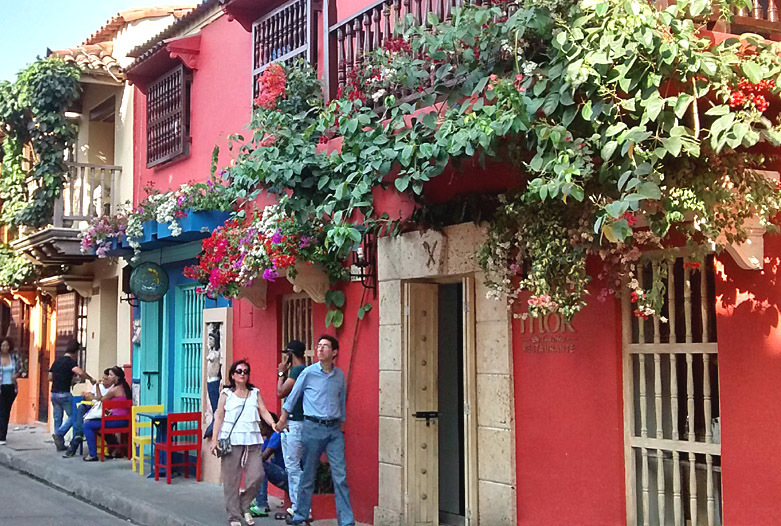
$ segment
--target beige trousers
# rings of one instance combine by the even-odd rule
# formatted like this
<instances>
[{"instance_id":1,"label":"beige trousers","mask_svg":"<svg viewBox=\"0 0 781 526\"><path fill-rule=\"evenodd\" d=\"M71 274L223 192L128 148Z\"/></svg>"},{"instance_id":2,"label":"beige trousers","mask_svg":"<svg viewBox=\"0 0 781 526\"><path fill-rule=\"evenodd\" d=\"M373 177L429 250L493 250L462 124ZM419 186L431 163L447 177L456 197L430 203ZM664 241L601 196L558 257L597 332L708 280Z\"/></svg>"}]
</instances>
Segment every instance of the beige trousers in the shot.
<instances>
[{"instance_id":1,"label":"beige trousers","mask_svg":"<svg viewBox=\"0 0 781 526\"><path fill-rule=\"evenodd\" d=\"M243 512L248 510L265 476L262 463L261 444L248 446L234 445L231 452L221 458L221 469L223 484L225 504L229 522L242 520ZM242 475L244 475L244 492L240 492Z\"/></svg>"}]
</instances>

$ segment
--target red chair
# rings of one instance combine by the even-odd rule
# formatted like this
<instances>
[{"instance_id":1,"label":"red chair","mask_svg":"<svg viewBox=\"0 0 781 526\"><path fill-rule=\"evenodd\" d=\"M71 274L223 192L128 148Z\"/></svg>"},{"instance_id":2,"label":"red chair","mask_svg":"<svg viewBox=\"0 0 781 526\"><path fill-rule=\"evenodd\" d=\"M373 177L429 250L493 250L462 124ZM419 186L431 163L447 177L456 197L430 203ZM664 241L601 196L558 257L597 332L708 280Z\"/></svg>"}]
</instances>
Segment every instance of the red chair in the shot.
<instances>
[{"instance_id":1,"label":"red chair","mask_svg":"<svg viewBox=\"0 0 781 526\"><path fill-rule=\"evenodd\" d=\"M168 413L165 441L155 442L154 453L154 459L155 481L159 480L159 469L163 467L166 471L167 484L171 484L172 468L178 466L184 466L185 478L189 478L189 467L194 465L196 469L196 479L199 483L201 479L202 416L200 412L188 412L184 413ZM173 453L184 453L184 461L179 463L173 463ZM195 464L191 460L190 451L195 451L196 455ZM161 453L166 453L165 461L161 461Z\"/></svg>"},{"instance_id":2,"label":"red chair","mask_svg":"<svg viewBox=\"0 0 781 526\"><path fill-rule=\"evenodd\" d=\"M105 444L105 437L109 434L116 434L125 435L126 440L127 458L131 459L131 418L132 400L107 400L102 402L103 415L101 421L100 434ZM124 421L128 422L125 427L106 427L107 422L114 421ZM128 412L123 415L115 415L110 413L117 409L124 409ZM100 461L104 461L106 447L100 447Z\"/></svg>"}]
</instances>

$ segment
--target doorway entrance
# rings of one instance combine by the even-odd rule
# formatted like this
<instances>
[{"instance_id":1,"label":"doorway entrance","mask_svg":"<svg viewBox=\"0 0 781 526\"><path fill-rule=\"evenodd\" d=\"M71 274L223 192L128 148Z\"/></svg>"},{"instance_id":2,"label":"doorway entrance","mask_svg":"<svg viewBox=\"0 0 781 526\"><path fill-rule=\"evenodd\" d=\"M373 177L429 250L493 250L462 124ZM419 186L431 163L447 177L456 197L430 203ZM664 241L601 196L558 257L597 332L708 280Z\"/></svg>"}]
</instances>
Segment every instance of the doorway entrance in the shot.
<instances>
[{"instance_id":1,"label":"doorway entrance","mask_svg":"<svg viewBox=\"0 0 781 526\"><path fill-rule=\"evenodd\" d=\"M408 510L413 524L463 526L470 524L471 511L476 508L476 431L470 410L475 393L474 372L474 325L472 304L473 284L472 278L465 278L454 282L432 283L405 283L405 332L409 371L407 385L408 404L407 423L408 464L407 468Z\"/></svg>"}]
</instances>

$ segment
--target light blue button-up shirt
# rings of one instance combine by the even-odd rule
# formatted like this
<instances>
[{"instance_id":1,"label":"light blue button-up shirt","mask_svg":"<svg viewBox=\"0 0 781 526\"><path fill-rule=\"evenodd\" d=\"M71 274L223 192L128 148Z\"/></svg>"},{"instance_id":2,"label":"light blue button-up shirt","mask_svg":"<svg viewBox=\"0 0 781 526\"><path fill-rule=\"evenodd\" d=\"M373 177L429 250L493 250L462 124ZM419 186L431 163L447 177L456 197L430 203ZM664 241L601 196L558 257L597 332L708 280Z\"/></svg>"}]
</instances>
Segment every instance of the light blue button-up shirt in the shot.
<instances>
[{"instance_id":1,"label":"light blue button-up shirt","mask_svg":"<svg viewBox=\"0 0 781 526\"><path fill-rule=\"evenodd\" d=\"M342 370L334 366L330 373L324 372L320 363L318 362L305 368L298 377L283 406L287 412L291 413L297 401L303 396L303 407L304 415L323 419L344 421L346 416L345 406L346 400L346 387L344 374Z\"/></svg>"}]
</instances>

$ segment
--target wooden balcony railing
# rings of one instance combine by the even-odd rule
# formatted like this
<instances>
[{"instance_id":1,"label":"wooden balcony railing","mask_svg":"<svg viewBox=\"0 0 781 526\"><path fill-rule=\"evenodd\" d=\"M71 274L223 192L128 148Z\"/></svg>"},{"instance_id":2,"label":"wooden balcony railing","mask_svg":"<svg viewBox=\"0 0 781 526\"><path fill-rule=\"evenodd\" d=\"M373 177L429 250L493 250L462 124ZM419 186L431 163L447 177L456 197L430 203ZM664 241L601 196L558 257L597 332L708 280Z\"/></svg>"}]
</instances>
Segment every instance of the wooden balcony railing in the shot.
<instances>
[{"instance_id":1,"label":"wooden balcony railing","mask_svg":"<svg viewBox=\"0 0 781 526\"><path fill-rule=\"evenodd\" d=\"M53 227L68 228L76 228L78 221L87 221L99 216L114 213L116 209L119 188L118 186L122 168L117 166L71 162L67 162L69 170L65 185L60 196L55 202L53 222Z\"/></svg>"},{"instance_id":2,"label":"wooden balcony railing","mask_svg":"<svg viewBox=\"0 0 781 526\"><path fill-rule=\"evenodd\" d=\"M253 77L253 100L257 95L257 80L260 74L273 62L291 63L298 58L303 58L312 64L316 69L317 48L316 27L313 0L292 0L275 9L254 22L252 30L253 50L253 63L252 67Z\"/></svg>"},{"instance_id":3,"label":"wooden balcony railing","mask_svg":"<svg viewBox=\"0 0 781 526\"><path fill-rule=\"evenodd\" d=\"M772 38L777 40L781 34L781 21L779 21L779 9L778 0L753 0L753 7L750 9L745 8L733 10L733 19L728 23L723 23L717 22L715 29L738 34L746 32L758 33Z\"/></svg>"}]
</instances>

